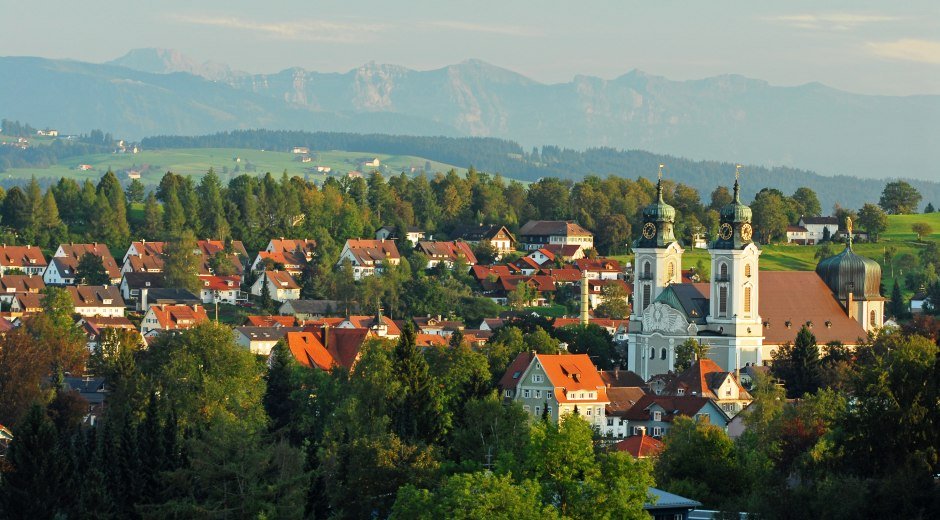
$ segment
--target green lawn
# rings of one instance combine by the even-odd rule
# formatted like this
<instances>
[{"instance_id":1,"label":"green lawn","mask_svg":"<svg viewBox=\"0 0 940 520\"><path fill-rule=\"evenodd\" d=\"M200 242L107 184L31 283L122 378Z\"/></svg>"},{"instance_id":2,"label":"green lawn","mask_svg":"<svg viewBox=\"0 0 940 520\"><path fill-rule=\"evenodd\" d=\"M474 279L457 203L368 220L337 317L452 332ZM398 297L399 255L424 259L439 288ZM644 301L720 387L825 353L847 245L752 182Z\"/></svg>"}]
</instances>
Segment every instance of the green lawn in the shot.
<instances>
[{"instance_id":1,"label":"green lawn","mask_svg":"<svg viewBox=\"0 0 940 520\"><path fill-rule=\"evenodd\" d=\"M295 154L285 152L224 148L144 150L136 154L97 154L70 158L57 165L47 168L15 168L2 173L4 179L28 179L33 176L54 178L69 177L82 181L86 179L98 180L109 168L118 173L126 169L142 169L142 181L148 185L156 185L167 170L182 175L201 176L212 166L225 183L231 178L245 172L245 166L249 163L255 167L251 173L260 175L269 172L278 175L285 170L291 175L297 175L313 180L324 180L328 174L315 172L317 166L331 167L333 175L342 174L359 169L358 159L366 157L378 157L382 163L381 170L388 176L414 168L423 169L427 160L419 157L356 152L334 151L312 152L312 162L302 163ZM453 168L462 173L466 171L447 164L431 161L432 171L447 171ZM82 171L77 168L82 164L92 165L92 170ZM235 173L236 165L240 171ZM124 182L127 177L120 176Z\"/></svg>"}]
</instances>

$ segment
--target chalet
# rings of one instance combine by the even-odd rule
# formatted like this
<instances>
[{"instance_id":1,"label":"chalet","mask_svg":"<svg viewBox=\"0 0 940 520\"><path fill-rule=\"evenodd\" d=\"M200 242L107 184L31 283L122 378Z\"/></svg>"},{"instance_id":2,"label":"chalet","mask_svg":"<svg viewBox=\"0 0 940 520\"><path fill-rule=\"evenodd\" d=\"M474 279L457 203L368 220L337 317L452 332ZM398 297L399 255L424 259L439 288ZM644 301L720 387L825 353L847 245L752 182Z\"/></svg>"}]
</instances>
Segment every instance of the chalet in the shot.
<instances>
[{"instance_id":1,"label":"chalet","mask_svg":"<svg viewBox=\"0 0 940 520\"><path fill-rule=\"evenodd\" d=\"M375 240L397 240L400 238L398 230L395 226L384 226L375 231ZM410 242L412 247L416 247L419 241L426 239L426 233L415 226L409 226L406 231L404 238Z\"/></svg>"},{"instance_id":2,"label":"chalet","mask_svg":"<svg viewBox=\"0 0 940 520\"><path fill-rule=\"evenodd\" d=\"M149 337L167 331L175 331L193 328L200 323L210 321L204 307L200 305L167 305L152 305L147 311L141 323L141 333Z\"/></svg>"},{"instance_id":3,"label":"chalet","mask_svg":"<svg viewBox=\"0 0 940 520\"><path fill-rule=\"evenodd\" d=\"M278 311L279 314L287 316L293 316L298 322L302 322L320 319L327 316L335 315L346 310L344 302L337 300L288 300L282 304ZM356 305L353 311L357 310L358 306Z\"/></svg>"},{"instance_id":4,"label":"chalet","mask_svg":"<svg viewBox=\"0 0 940 520\"><path fill-rule=\"evenodd\" d=\"M251 294L260 297L263 291L263 284L267 285L269 295L272 300L280 302L300 299L300 287L296 280L288 272L282 271L266 271L255 281L250 290Z\"/></svg>"},{"instance_id":5,"label":"chalet","mask_svg":"<svg viewBox=\"0 0 940 520\"><path fill-rule=\"evenodd\" d=\"M67 290L72 299L75 313L81 316L88 317L100 316L109 317L123 317L125 312L125 304L118 286L67 286Z\"/></svg>"},{"instance_id":6,"label":"chalet","mask_svg":"<svg viewBox=\"0 0 940 520\"><path fill-rule=\"evenodd\" d=\"M593 234L576 223L569 221L529 221L519 229L520 240L527 250L537 250L548 245L576 245L583 249L593 249Z\"/></svg>"},{"instance_id":7,"label":"chalet","mask_svg":"<svg viewBox=\"0 0 940 520\"><path fill-rule=\"evenodd\" d=\"M662 438L667 434L676 416L690 417L699 422L707 423L725 429L730 419L712 399L700 396L664 396L647 394L638 401L625 416L629 423L632 435L651 435L657 438Z\"/></svg>"},{"instance_id":8,"label":"chalet","mask_svg":"<svg viewBox=\"0 0 940 520\"><path fill-rule=\"evenodd\" d=\"M354 279L359 281L363 277L382 273L387 265L396 265L400 263L401 257L394 241L390 240L348 239L345 244L336 265L341 268L346 261L351 265Z\"/></svg>"},{"instance_id":9,"label":"chalet","mask_svg":"<svg viewBox=\"0 0 940 520\"><path fill-rule=\"evenodd\" d=\"M23 274L29 274L41 276L47 267L47 262L40 248L31 245L19 246L11 246L3 244L0 248L0 275L4 275L11 271L19 271Z\"/></svg>"},{"instance_id":10,"label":"chalet","mask_svg":"<svg viewBox=\"0 0 940 520\"><path fill-rule=\"evenodd\" d=\"M293 356L301 365L326 371L330 371L336 368L352 370L359 358L361 347L370 334L369 330L360 328L348 329L341 329L326 326L313 328L300 332L288 332L285 337L287 345Z\"/></svg>"},{"instance_id":11,"label":"chalet","mask_svg":"<svg viewBox=\"0 0 940 520\"><path fill-rule=\"evenodd\" d=\"M486 225L480 224L477 226L465 226L455 229L451 236L455 239L462 240L473 245L480 244L485 244L493 248L496 252L498 257L510 252L514 251L517 242L515 238L506 226L498 225Z\"/></svg>"},{"instance_id":12,"label":"chalet","mask_svg":"<svg viewBox=\"0 0 940 520\"><path fill-rule=\"evenodd\" d=\"M269 327L243 326L234 328L235 339L236 344L247 349L253 354L266 356L270 356L271 351L277 343L283 339L290 332L302 332L304 328L298 327Z\"/></svg>"},{"instance_id":13,"label":"chalet","mask_svg":"<svg viewBox=\"0 0 940 520\"><path fill-rule=\"evenodd\" d=\"M554 253L545 248L541 248L528 254L525 258L531 259L534 262L535 266L540 267L551 262L554 262L556 257Z\"/></svg>"},{"instance_id":14,"label":"chalet","mask_svg":"<svg viewBox=\"0 0 940 520\"><path fill-rule=\"evenodd\" d=\"M477 260L468 243L460 241L419 241L416 249L427 257L427 268L432 269L443 263L447 268L453 268L457 263L461 261L469 267L475 264Z\"/></svg>"},{"instance_id":15,"label":"chalet","mask_svg":"<svg viewBox=\"0 0 940 520\"><path fill-rule=\"evenodd\" d=\"M519 402L534 421L544 416L554 422L570 412L578 413L600 431L606 426L605 410L610 401L607 395L607 387L587 354L548 355L522 351L513 361L499 382L499 388L505 400Z\"/></svg>"},{"instance_id":16,"label":"chalet","mask_svg":"<svg viewBox=\"0 0 940 520\"><path fill-rule=\"evenodd\" d=\"M70 243L68 244L60 244L50 260L49 264L43 275L44 282L49 285L72 285L81 282L76 279L76 270L81 259L86 253L100 258L105 271L110 279L111 284L118 285L121 280L121 270L105 244L93 243L78 244Z\"/></svg>"},{"instance_id":17,"label":"chalet","mask_svg":"<svg viewBox=\"0 0 940 520\"><path fill-rule=\"evenodd\" d=\"M7 304L11 303L17 294L22 293L30 293L39 294L46 286L42 278L34 275L0 275L0 302Z\"/></svg>"},{"instance_id":18,"label":"chalet","mask_svg":"<svg viewBox=\"0 0 940 520\"><path fill-rule=\"evenodd\" d=\"M716 403L729 418L733 417L749 404L753 399L738 381L735 373L725 371L713 361L708 358L697 360L687 369L678 375L664 387L660 395L677 397L686 396L697 396L709 398Z\"/></svg>"}]
</instances>

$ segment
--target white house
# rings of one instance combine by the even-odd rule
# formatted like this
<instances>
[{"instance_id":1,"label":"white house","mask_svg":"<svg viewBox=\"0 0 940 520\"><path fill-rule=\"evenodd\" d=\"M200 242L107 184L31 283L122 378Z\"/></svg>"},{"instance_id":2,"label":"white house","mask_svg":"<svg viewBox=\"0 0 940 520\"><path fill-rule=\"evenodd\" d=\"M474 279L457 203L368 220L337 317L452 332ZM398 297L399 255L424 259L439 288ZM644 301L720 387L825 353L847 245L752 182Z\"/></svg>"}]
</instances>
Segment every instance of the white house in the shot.
<instances>
[{"instance_id":1,"label":"white house","mask_svg":"<svg viewBox=\"0 0 940 520\"><path fill-rule=\"evenodd\" d=\"M153 336L164 331L180 330L192 328L198 324L210 320L203 306L199 305L190 306L186 305L151 305L141 323L141 332L146 336Z\"/></svg>"},{"instance_id":2,"label":"white house","mask_svg":"<svg viewBox=\"0 0 940 520\"><path fill-rule=\"evenodd\" d=\"M352 267L354 280L360 280L365 276L371 276L375 274L381 274L384 270L386 265L399 265L401 258L400 254L394 241L381 239L377 240L363 239L347 239L336 266L341 268L345 262L349 262Z\"/></svg>"},{"instance_id":3,"label":"white house","mask_svg":"<svg viewBox=\"0 0 940 520\"><path fill-rule=\"evenodd\" d=\"M234 328L235 339L237 344L245 348L254 354L266 356L270 355L271 351L278 341L282 340L288 332L300 332L304 330L302 327L269 327L243 326Z\"/></svg>"},{"instance_id":4,"label":"white house","mask_svg":"<svg viewBox=\"0 0 940 520\"><path fill-rule=\"evenodd\" d=\"M0 275L5 274L12 270L21 270L23 274L42 275L47 267L47 262L40 248L32 245L16 246L2 245L0 248Z\"/></svg>"},{"instance_id":5,"label":"white house","mask_svg":"<svg viewBox=\"0 0 940 520\"><path fill-rule=\"evenodd\" d=\"M67 286L67 290L72 299L75 313L85 317L101 316L106 317L123 317L125 313L125 303L121 295L120 288L116 286Z\"/></svg>"},{"instance_id":6,"label":"white house","mask_svg":"<svg viewBox=\"0 0 940 520\"><path fill-rule=\"evenodd\" d=\"M828 237L834 237L839 230L839 223L837 218L829 216L823 217L810 217L802 216L796 226L789 226L787 229L787 241L805 245L814 245L819 243Z\"/></svg>"},{"instance_id":7,"label":"white house","mask_svg":"<svg viewBox=\"0 0 940 520\"><path fill-rule=\"evenodd\" d=\"M519 229L520 240L527 250L536 250L548 245L576 245L582 249L590 249L594 248L593 239L593 234L575 222L567 221L529 221Z\"/></svg>"},{"instance_id":8,"label":"white house","mask_svg":"<svg viewBox=\"0 0 940 520\"><path fill-rule=\"evenodd\" d=\"M260 297L262 294L262 284L267 284L269 294L272 300L281 302L300 299L300 286L290 274L284 271L266 271L255 281L250 290L251 294Z\"/></svg>"}]
</instances>

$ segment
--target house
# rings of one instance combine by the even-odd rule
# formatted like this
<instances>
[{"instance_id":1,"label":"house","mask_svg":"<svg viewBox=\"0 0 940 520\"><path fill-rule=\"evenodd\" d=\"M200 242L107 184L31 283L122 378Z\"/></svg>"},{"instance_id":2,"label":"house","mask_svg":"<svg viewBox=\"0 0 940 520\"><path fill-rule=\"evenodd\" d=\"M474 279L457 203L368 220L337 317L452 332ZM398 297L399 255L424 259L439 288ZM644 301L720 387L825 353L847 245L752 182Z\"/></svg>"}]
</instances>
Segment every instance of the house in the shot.
<instances>
[{"instance_id":1,"label":"house","mask_svg":"<svg viewBox=\"0 0 940 520\"><path fill-rule=\"evenodd\" d=\"M629 453L636 459L654 457L664 450L665 444L660 440L642 432L638 435L633 435L616 443L613 448L619 451L624 451Z\"/></svg>"},{"instance_id":2,"label":"house","mask_svg":"<svg viewBox=\"0 0 940 520\"><path fill-rule=\"evenodd\" d=\"M81 171L89 171L94 169L95 168L91 165L87 164L82 164L78 165L77 169Z\"/></svg>"},{"instance_id":3,"label":"house","mask_svg":"<svg viewBox=\"0 0 940 520\"><path fill-rule=\"evenodd\" d=\"M301 332L287 332L285 339L288 347L294 357L301 365L326 371L330 371L336 368L352 370L359 358L360 350L364 342L370 335L369 330L360 328L350 329L339 329L327 326L310 328Z\"/></svg>"},{"instance_id":4,"label":"house","mask_svg":"<svg viewBox=\"0 0 940 520\"><path fill-rule=\"evenodd\" d=\"M136 302L140 299L141 289L158 288L163 288L165 285L165 278L163 273L131 272L123 273L120 285L122 296L126 302Z\"/></svg>"},{"instance_id":5,"label":"house","mask_svg":"<svg viewBox=\"0 0 940 520\"><path fill-rule=\"evenodd\" d=\"M655 488L649 487L646 494L652 499L644 504L644 509L652 520L689 520L693 511L702 506L700 502L677 495ZM713 518L709 511L706 515L698 518Z\"/></svg>"},{"instance_id":6,"label":"house","mask_svg":"<svg viewBox=\"0 0 940 520\"><path fill-rule=\"evenodd\" d=\"M537 250L548 245L575 245L583 249L593 249L593 234L576 223L571 221L539 221L533 220L528 222L519 229L520 240L527 250Z\"/></svg>"},{"instance_id":7,"label":"house","mask_svg":"<svg viewBox=\"0 0 940 520\"><path fill-rule=\"evenodd\" d=\"M556 257L554 253L545 248L541 248L525 256L522 260L529 259L534 262L534 267L537 269L550 262L554 262Z\"/></svg>"},{"instance_id":8,"label":"house","mask_svg":"<svg viewBox=\"0 0 940 520\"><path fill-rule=\"evenodd\" d=\"M697 396L709 398L719 406L729 418L733 417L751 402L753 398L740 384L734 372L725 371L716 363L710 359L706 358L697 360L687 369L679 374L665 386L660 395L667 396Z\"/></svg>"},{"instance_id":9,"label":"house","mask_svg":"<svg viewBox=\"0 0 940 520\"><path fill-rule=\"evenodd\" d=\"M215 303L237 304L238 302L247 300L240 289L241 285L241 276L213 276L200 276L203 285L200 290L200 298L201 302L206 304Z\"/></svg>"},{"instance_id":10,"label":"house","mask_svg":"<svg viewBox=\"0 0 940 520\"><path fill-rule=\"evenodd\" d=\"M814 245L819 243L828 238L835 237L839 230L839 222L837 218L832 216L818 217L812 217L802 216L795 227L790 225L787 230L787 236L788 242L793 242L808 245ZM791 233L793 238L791 241Z\"/></svg>"},{"instance_id":11,"label":"house","mask_svg":"<svg viewBox=\"0 0 940 520\"><path fill-rule=\"evenodd\" d=\"M108 389L105 377L84 376L80 377L66 376L63 381L64 391L76 390L79 394L88 404L87 410L82 420L82 425L94 426L105 412Z\"/></svg>"},{"instance_id":12,"label":"house","mask_svg":"<svg viewBox=\"0 0 940 520\"><path fill-rule=\"evenodd\" d=\"M805 227L797 225L787 225L786 232L787 243L794 243L800 245L805 245L810 244L809 239L809 232Z\"/></svg>"},{"instance_id":13,"label":"house","mask_svg":"<svg viewBox=\"0 0 940 520\"><path fill-rule=\"evenodd\" d=\"M359 163L361 168L359 169L365 170L369 168L378 168L381 164L380 158L373 157L361 159Z\"/></svg>"},{"instance_id":14,"label":"house","mask_svg":"<svg viewBox=\"0 0 940 520\"><path fill-rule=\"evenodd\" d=\"M630 435L629 422L626 416L633 407L646 393L642 386L615 386L605 382L608 386L607 391L609 402L605 408L606 423L600 431L608 438L624 438Z\"/></svg>"},{"instance_id":15,"label":"house","mask_svg":"<svg viewBox=\"0 0 940 520\"><path fill-rule=\"evenodd\" d=\"M375 240L397 240L400 238L396 226L384 226L375 231ZM426 233L415 226L409 226L406 231L404 238L410 242L412 247L416 247L419 241L426 239Z\"/></svg>"},{"instance_id":16,"label":"house","mask_svg":"<svg viewBox=\"0 0 940 520\"><path fill-rule=\"evenodd\" d=\"M522 284L528 286L530 298L527 302L517 302L525 306L547 306L556 289L554 281L550 276L542 275L527 276L509 274L493 279L489 277L480 281L481 293L501 305L508 305L511 294Z\"/></svg>"},{"instance_id":17,"label":"house","mask_svg":"<svg viewBox=\"0 0 940 520\"><path fill-rule=\"evenodd\" d=\"M87 337L87 345L90 351L98 345L105 330L113 329L137 331L137 329L129 319L123 316L93 316L81 318L78 323Z\"/></svg>"},{"instance_id":18,"label":"house","mask_svg":"<svg viewBox=\"0 0 940 520\"><path fill-rule=\"evenodd\" d=\"M234 329L236 343L257 355L270 356L271 351L275 345L285 337L288 332L303 332L303 327L286 327L278 326L274 327L256 326L242 326Z\"/></svg>"},{"instance_id":19,"label":"house","mask_svg":"<svg viewBox=\"0 0 940 520\"><path fill-rule=\"evenodd\" d=\"M675 417L682 416L693 418L697 421L711 424L725 429L730 419L714 401L706 397L688 395L676 397L646 394L623 416L629 421L630 435L646 434L661 438L666 435Z\"/></svg>"},{"instance_id":20,"label":"house","mask_svg":"<svg viewBox=\"0 0 940 520\"><path fill-rule=\"evenodd\" d=\"M306 155L310 153L309 148L300 146L296 146L292 148L292 152L293 154Z\"/></svg>"},{"instance_id":21,"label":"house","mask_svg":"<svg viewBox=\"0 0 940 520\"><path fill-rule=\"evenodd\" d=\"M605 410L610 401L607 395L607 388L590 358L587 354L572 354L550 355L522 351L512 362L498 385L505 400L519 402L534 421L544 416L554 422L567 413L578 413L600 431L606 426Z\"/></svg>"},{"instance_id":22,"label":"house","mask_svg":"<svg viewBox=\"0 0 940 520\"><path fill-rule=\"evenodd\" d=\"M274 253L281 252L301 252L307 260L311 260L316 248L316 241L312 239L286 239L282 237L278 239L271 239L263 251Z\"/></svg>"},{"instance_id":23,"label":"house","mask_svg":"<svg viewBox=\"0 0 940 520\"><path fill-rule=\"evenodd\" d=\"M574 262L576 268L581 272L586 272L589 279L609 280L624 279L624 269L618 260L605 258L598 258L594 259L582 258Z\"/></svg>"},{"instance_id":24,"label":"house","mask_svg":"<svg viewBox=\"0 0 940 520\"><path fill-rule=\"evenodd\" d=\"M517 240L505 225L486 225L480 224L476 226L470 225L457 228L451 233L452 238L466 242L473 245L484 244L489 246L496 251L498 257L515 250Z\"/></svg>"},{"instance_id":25,"label":"house","mask_svg":"<svg viewBox=\"0 0 940 520\"><path fill-rule=\"evenodd\" d=\"M337 300L288 300L282 304L278 311L279 314L293 316L298 322L302 322L320 319L324 317L333 315L346 311L343 301ZM356 304L353 312L359 308Z\"/></svg>"},{"instance_id":26,"label":"house","mask_svg":"<svg viewBox=\"0 0 940 520\"><path fill-rule=\"evenodd\" d=\"M252 264L251 269L256 272L260 272L268 269L284 271L294 276L301 276L309 258L301 251L278 251L274 252L264 251L260 251Z\"/></svg>"},{"instance_id":27,"label":"house","mask_svg":"<svg viewBox=\"0 0 940 520\"><path fill-rule=\"evenodd\" d=\"M484 318L479 326L479 330L484 331L494 331L500 327L504 326L504 320L500 318Z\"/></svg>"},{"instance_id":28,"label":"house","mask_svg":"<svg viewBox=\"0 0 940 520\"><path fill-rule=\"evenodd\" d=\"M913 295L910 301L910 311L912 315L918 315L924 313L924 308L925 304L929 305L929 299L927 293L924 291L920 291Z\"/></svg>"},{"instance_id":29,"label":"house","mask_svg":"<svg viewBox=\"0 0 940 520\"><path fill-rule=\"evenodd\" d=\"M162 305L151 305L147 311L141 323L141 333L149 337L167 331L175 331L193 328L200 323L210 321L204 307L198 304L194 306L161 304Z\"/></svg>"},{"instance_id":30,"label":"house","mask_svg":"<svg viewBox=\"0 0 940 520\"><path fill-rule=\"evenodd\" d=\"M297 326L297 320L292 316L274 316L250 315L246 317L243 326L256 327L293 327Z\"/></svg>"},{"instance_id":31,"label":"house","mask_svg":"<svg viewBox=\"0 0 940 520\"><path fill-rule=\"evenodd\" d=\"M59 134L58 130L54 129L45 129L43 130L37 130L37 134L38 136L42 136L57 137Z\"/></svg>"},{"instance_id":32,"label":"house","mask_svg":"<svg viewBox=\"0 0 940 520\"><path fill-rule=\"evenodd\" d=\"M549 244L541 248L554 254L556 258L563 262L571 262L579 259L584 258L584 252L587 249L575 244Z\"/></svg>"},{"instance_id":33,"label":"house","mask_svg":"<svg viewBox=\"0 0 940 520\"><path fill-rule=\"evenodd\" d=\"M358 281L363 277L382 273L387 265L396 265L400 263L401 257L394 241L382 239L375 240L365 239L348 239L344 245L336 266L341 268L346 261L351 265L354 279Z\"/></svg>"},{"instance_id":34,"label":"house","mask_svg":"<svg viewBox=\"0 0 940 520\"><path fill-rule=\"evenodd\" d=\"M132 242L122 260L122 265L121 269L122 273L133 272L137 273L142 272L159 273L163 271L163 260L164 256L163 251L166 242L149 242L144 240Z\"/></svg>"},{"instance_id":35,"label":"house","mask_svg":"<svg viewBox=\"0 0 940 520\"><path fill-rule=\"evenodd\" d=\"M740 370L740 382L741 386L748 390L751 390L755 381L759 374L760 374L770 377L770 366L754 365L749 364Z\"/></svg>"},{"instance_id":36,"label":"house","mask_svg":"<svg viewBox=\"0 0 940 520\"><path fill-rule=\"evenodd\" d=\"M0 302L7 304L11 304L17 293L30 293L39 294L46 286L41 276L32 275L0 275Z\"/></svg>"},{"instance_id":37,"label":"house","mask_svg":"<svg viewBox=\"0 0 940 520\"><path fill-rule=\"evenodd\" d=\"M165 287L163 288L142 288L140 291L140 296L136 304L135 309L140 312L144 312L154 305L185 305L192 306L202 304L201 298L187 289L175 287Z\"/></svg>"},{"instance_id":38,"label":"house","mask_svg":"<svg viewBox=\"0 0 940 520\"><path fill-rule=\"evenodd\" d=\"M450 337L455 332L464 330L465 326L463 322L454 320L446 320L439 316L414 317L412 320L420 334L436 335L444 337Z\"/></svg>"},{"instance_id":39,"label":"house","mask_svg":"<svg viewBox=\"0 0 940 520\"><path fill-rule=\"evenodd\" d=\"M75 313L85 317L101 316L110 317L123 317L125 312L125 304L119 287L110 285L103 286L67 286L66 289L72 299Z\"/></svg>"},{"instance_id":40,"label":"house","mask_svg":"<svg viewBox=\"0 0 940 520\"><path fill-rule=\"evenodd\" d=\"M250 288L251 294L260 297L263 291L263 284L267 285L269 295L272 300L280 302L300 299L300 287L296 280L288 272L282 271L264 271Z\"/></svg>"},{"instance_id":41,"label":"house","mask_svg":"<svg viewBox=\"0 0 940 520\"><path fill-rule=\"evenodd\" d=\"M360 328L369 330L375 337L397 340L401 334L401 329L397 323L387 316L383 316L380 311L376 316L358 315L351 315L340 321L335 328Z\"/></svg>"},{"instance_id":42,"label":"house","mask_svg":"<svg viewBox=\"0 0 940 520\"><path fill-rule=\"evenodd\" d=\"M43 308L42 303L42 295L38 293L25 292L16 293L10 304L10 310L11 314L20 316L30 315L42 312Z\"/></svg>"},{"instance_id":43,"label":"house","mask_svg":"<svg viewBox=\"0 0 940 520\"><path fill-rule=\"evenodd\" d=\"M227 255L235 274L241 275L243 271L242 259L247 258L247 251L241 241L231 241L230 243L220 240L203 239L198 241L194 253L200 256L200 263L198 267L198 273L202 276L215 274L212 264L212 259L219 254ZM122 261L121 272L163 272L165 242L158 242L138 241L131 244Z\"/></svg>"},{"instance_id":44,"label":"house","mask_svg":"<svg viewBox=\"0 0 940 520\"><path fill-rule=\"evenodd\" d=\"M632 286L622 279L591 279L587 280L588 288L589 306L594 309L605 301L605 289L612 286L617 286L621 288L624 295L623 299L625 303L629 304L630 296L632 293Z\"/></svg>"},{"instance_id":45,"label":"house","mask_svg":"<svg viewBox=\"0 0 940 520\"><path fill-rule=\"evenodd\" d=\"M23 274L29 274L41 276L47 267L47 262L40 248L32 245L18 246L11 246L3 244L0 248L0 275L4 275L11 271L19 271Z\"/></svg>"},{"instance_id":46,"label":"house","mask_svg":"<svg viewBox=\"0 0 940 520\"><path fill-rule=\"evenodd\" d=\"M468 267L476 264L477 260L468 243L460 241L419 241L416 249L427 257L427 269L432 269L443 263L447 268L453 268L460 260Z\"/></svg>"},{"instance_id":47,"label":"house","mask_svg":"<svg viewBox=\"0 0 940 520\"><path fill-rule=\"evenodd\" d=\"M43 275L45 283L51 285L71 285L78 283L75 272L82 257L87 254L99 257L112 285L118 285L121 280L121 270L105 244L93 243L76 244L70 243L68 244L60 244L50 260L49 264Z\"/></svg>"}]
</instances>

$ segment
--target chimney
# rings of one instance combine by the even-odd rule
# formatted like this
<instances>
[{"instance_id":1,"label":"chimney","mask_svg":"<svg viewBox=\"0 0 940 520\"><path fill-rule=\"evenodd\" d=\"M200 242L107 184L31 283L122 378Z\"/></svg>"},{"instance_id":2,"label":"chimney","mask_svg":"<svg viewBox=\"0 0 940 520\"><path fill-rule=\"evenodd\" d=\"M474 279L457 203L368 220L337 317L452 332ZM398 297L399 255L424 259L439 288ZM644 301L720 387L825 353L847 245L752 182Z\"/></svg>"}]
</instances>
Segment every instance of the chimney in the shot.
<instances>
[{"instance_id":1,"label":"chimney","mask_svg":"<svg viewBox=\"0 0 940 520\"><path fill-rule=\"evenodd\" d=\"M589 310L588 306L589 300L588 275L586 270L582 272L581 283L581 295L580 318L580 323L583 327L589 325Z\"/></svg>"},{"instance_id":2,"label":"chimney","mask_svg":"<svg viewBox=\"0 0 940 520\"><path fill-rule=\"evenodd\" d=\"M322 342L324 346L324 349L328 349L329 345L328 343L328 339L329 323L325 322L321 328L323 336L323 338Z\"/></svg>"},{"instance_id":3,"label":"chimney","mask_svg":"<svg viewBox=\"0 0 940 520\"><path fill-rule=\"evenodd\" d=\"M139 297L140 309L141 311L145 311L148 309L147 305L147 301L148 289L144 287L140 289L140 299Z\"/></svg>"},{"instance_id":4,"label":"chimney","mask_svg":"<svg viewBox=\"0 0 940 520\"><path fill-rule=\"evenodd\" d=\"M850 318L855 319L854 296L852 292L849 292L847 299L847 313Z\"/></svg>"}]
</instances>

